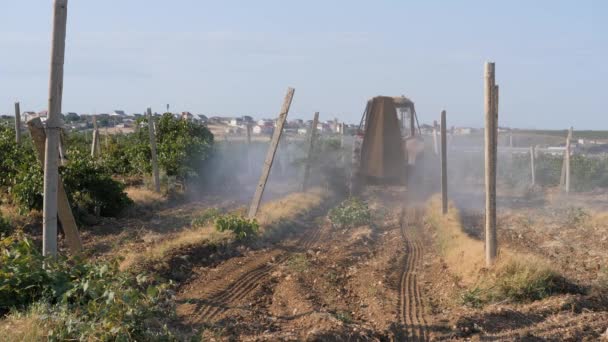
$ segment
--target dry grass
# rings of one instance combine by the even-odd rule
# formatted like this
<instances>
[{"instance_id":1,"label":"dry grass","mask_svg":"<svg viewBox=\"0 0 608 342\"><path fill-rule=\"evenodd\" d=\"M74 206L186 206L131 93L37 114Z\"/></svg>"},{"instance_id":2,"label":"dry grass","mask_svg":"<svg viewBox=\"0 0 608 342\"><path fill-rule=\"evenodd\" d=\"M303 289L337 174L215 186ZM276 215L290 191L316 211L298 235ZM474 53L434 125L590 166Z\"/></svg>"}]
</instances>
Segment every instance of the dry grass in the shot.
<instances>
[{"instance_id":1,"label":"dry grass","mask_svg":"<svg viewBox=\"0 0 608 342\"><path fill-rule=\"evenodd\" d=\"M130 187L125 190L129 198L134 201L137 206L146 207L156 207L166 202L167 198L161 194L153 191L144 187L138 186L140 187Z\"/></svg>"},{"instance_id":2,"label":"dry grass","mask_svg":"<svg viewBox=\"0 0 608 342\"><path fill-rule=\"evenodd\" d=\"M233 237L229 232L219 232L215 230L213 222L206 225L194 227L168 236L163 240L143 252L132 252L127 254L121 264L121 270L125 270L145 264L161 262L174 251L194 246L210 243L218 243L222 241L227 241ZM260 225L260 234L268 234L272 230L273 225L281 220L288 220L304 213L320 205L329 194L320 188L316 188L304 193L292 193L281 199L269 202L262 205L256 219Z\"/></svg>"},{"instance_id":3,"label":"dry grass","mask_svg":"<svg viewBox=\"0 0 608 342\"><path fill-rule=\"evenodd\" d=\"M48 329L44 327L42 318L35 312L34 314L35 309L30 309L28 313L13 313L0 320L0 339L7 342L36 341L42 341L47 340L48 333Z\"/></svg>"},{"instance_id":4,"label":"dry grass","mask_svg":"<svg viewBox=\"0 0 608 342\"><path fill-rule=\"evenodd\" d=\"M547 261L533 254L516 253L506 248L501 248L496 263L491 267L487 269L485 262L484 242L470 237L463 231L458 210L450 204L449 213L445 216L441 215L441 203L439 197L435 197L427 204L427 223L435 229L437 243L444 261L452 273L467 290L465 297L472 301L486 302L504 300L515 302L540 299L552 294L563 290L563 280Z\"/></svg>"}]
</instances>

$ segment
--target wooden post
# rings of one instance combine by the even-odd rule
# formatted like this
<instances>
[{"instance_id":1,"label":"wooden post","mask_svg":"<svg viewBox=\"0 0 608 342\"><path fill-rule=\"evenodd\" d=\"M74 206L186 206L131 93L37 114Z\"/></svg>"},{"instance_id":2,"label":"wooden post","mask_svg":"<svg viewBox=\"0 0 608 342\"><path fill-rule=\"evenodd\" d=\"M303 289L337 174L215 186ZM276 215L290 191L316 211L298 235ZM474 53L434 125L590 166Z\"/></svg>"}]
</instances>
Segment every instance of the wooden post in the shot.
<instances>
[{"instance_id":1,"label":"wooden post","mask_svg":"<svg viewBox=\"0 0 608 342\"><path fill-rule=\"evenodd\" d=\"M437 122L436 119L433 123L433 147L434 153L435 155L439 155L439 150L437 138Z\"/></svg>"},{"instance_id":2,"label":"wooden post","mask_svg":"<svg viewBox=\"0 0 608 342\"><path fill-rule=\"evenodd\" d=\"M345 155L345 149L344 151L345 143L345 124L343 121L340 125L340 165L344 165L346 156Z\"/></svg>"},{"instance_id":3,"label":"wooden post","mask_svg":"<svg viewBox=\"0 0 608 342\"><path fill-rule=\"evenodd\" d=\"M261 201L274 159L278 145L293 97L295 90L294 88L288 88L277 122L266 157L261 175L251 204L249 209L248 216L251 219L256 216Z\"/></svg>"},{"instance_id":4,"label":"wooden post","mask_svg":"<svg viewBox=\"0 0 608 342\"><path fill-rule=\"evenodd\" d=\"M20 104L19 102L15 102L15 140L18 145L21 143L21 121L20 108Z\"/></svg>"},{"instance_id":5,"label":"wooden post","mask_svg":"<svg viewBox=\"0 0 608 342\"><path fill-rule=\"evenodd\" d=\"M92 141L91 150L91 157L95 158L97 156L100 154L99 133L99 132L96 115L93 115L92 121L93 121Z\"/></svg>"},{"instance_id":6,"label":"wooden post","mask_svg":"<svg viewBox=\"0 0 608 342\"><path fill-rule=\"evenodd\" d=\"M45 149L43 206L43 256L57 256L57 207L58 185L58 142L61 125L60 117L63 87L63 75L65 48L67 13L67 0L54 0L53 29L51 49L48 113L46 124L47 129Z\"/></svg>"},{"instance_id":7,"label":"wooden post","mask_svg":"<svg viewBox=\"0 0 608 342\"><path fill-rule=\"evenodd\" d=\"M246 128L247 145L251 145L251 139L252 127L250 123L247 123Z\"/></svg>"},{"instance_id":8,"label":"wooden post","mask_svg":"<svg viewBox=\"0 0 608 342\"><path fill-rule=\"evenodd\" d=\"M533 144L530 148L530 161L531 171L531 185L534 186L536 185L535 174L535 148Z\"/></svg>"},{"instance_id":9,"label":"wooden post","mask_svg":"<svg viewBox=\"0 0 608 342\"><path fill-rule=\"evenodd\" d=\"M310 174L310 169L313 156L314 148L315 141L319 115L319 111L314 113L313 121L311 125L311 129L309 137L309 142L307 159L305 164L304 175L302 185L302 191L306 191L308 187L308 183Z\"/></svg>"},{"instance_id":10,"label":"wooden post","mask_svg":"<svg viewBox=\"0 0 608 342\"><path fill-rule=\"evenodd\" d=\"M486 194L485 213L485 243L486 263L489 267L494 264L497 254L496 212L496 169L497 137L497 116L498 112L496 107L497 101L497 88L495 84L495 64L488 61L485 65L485 164L485 190Z\"/></svg>"},{"instance_id":11,"label":"wooden post","mask_svg":"<svg viewBox=\"0 0 608 342\"><path fill-rule=\"evenodd\" d=\"M441 113L441 179L442 201L442 214L447 214L448 210L448 194L447 171L447 142L446 119L446 112L444 109Z\"/></svg>"},{"instance_id":12,"label":"wooden post","mask_svg":"<svg viewBox=\"0 0 608 342\"><path fill-rule=\"evenodd\" d=\"M571 141L573 133L573 129L572 126L569 130L568 136L566 144L565 159L565 192L568 194L570 191L571 168Z\"/></svg>"},{"instance_id":13,"label":"wooden post","mask_svg":"<svg viewBox=\"0 0 608 342\"><path fill-rule=\"evenodd\" d=\"M252 154L251 142L252 124L248 122L246 125L246 129L247 149L246 157L247 159L247 170L248 174L252 175L252 159L251 152Z\"/></svg>"},{"instance_id":14,"label":"wooden post","mask_svg":"<svg viewBox=\"0 0 608 342\"><path fill-rule=\"evenodd\" d=\"M71 252L78 255L82 250L82 243L79 234L77 225L75 220L60 176L58 176L58 216L60 221L66 238L66 242ZM39 117L36 117L27 122L27 124L39 161L43 165L45 165L45 146L46 134L44 128L44 126Z\"/></svg>"},{"instance_id":15,"label":"wooden post","mask_svg":"<svg viewBox=\"0 0 608 342\"><path fill-rule=\"evenodd\" d=\"M160 180L158 164L156 143L155 136L155 132L153 120L154 120L152 115L151 108L147 108L148 123L150 144L151 154L151 158L153 173L153 177L155 192L160 193Z\"/></svg>"}]
</instances>

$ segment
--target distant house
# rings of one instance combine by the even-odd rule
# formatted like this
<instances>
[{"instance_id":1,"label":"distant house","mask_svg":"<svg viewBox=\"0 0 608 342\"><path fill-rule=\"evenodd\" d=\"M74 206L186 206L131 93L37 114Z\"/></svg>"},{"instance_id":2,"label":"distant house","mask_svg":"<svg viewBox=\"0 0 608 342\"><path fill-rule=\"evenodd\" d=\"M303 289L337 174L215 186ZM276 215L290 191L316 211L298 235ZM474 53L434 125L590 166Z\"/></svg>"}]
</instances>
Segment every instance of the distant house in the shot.
<instances>
[{"instance_id":1,"label":"distant house","mask_svg":"<svg viewBox=\"0 0 608 342\"><path fill-rule=\"evenodd\" d=\"M243 125L244 122L242 118L232 118L231 120L230 118L229 125L232 126L237 127Z\"/></svg>"},{"instance_id":2,"label":"distant house","mask_svg":"<svg viewBox=\"0 0 608 342\"><path fill-rule=\"evenodd\" d=\"M190 121L194 119L194 115L191 113L186 111L181 113L181 119L184 120Z\"/></svg>"},{"instance_id":3,"label":"distant house","mask_svg":"<svg viewBox=\"0 0 608 342\"><path fill-rule=\"evenodd\" d=\"M266 119L261 119L257 121L257 124L260 126L273 126L274 128L274 120Z\"/></svg>"},{"instance_id":4,"label":"distant house","mask_svg":"<svg viewBox=\"0 0 608 342\"><path fill-rule=\"evenodd\" d=\"M274 126L266 125L255 125L252 130L253 134L270 134L273 132L274 128Z\"/></svg>"},{"instance_id":5,"label":"distant house","mask_svg":"<svg viewBox=\"0 0 608 342\"><path fill-rule=\"evenodd\" d=\"M122 110L114 110L111 114L110 112L110 116L117 117L125 117L128 115Z\"/></svg>"},{"instance_id":6,"label":"distant house","mask_svg":"<svg viewBox=\"0 0 608 342\"><path fill-rule=\"evenodd\" d=\"M309 130L308 128L302 127L297 130L297 133L301 135L307 135Z\"/></svg>"}]
</instances>

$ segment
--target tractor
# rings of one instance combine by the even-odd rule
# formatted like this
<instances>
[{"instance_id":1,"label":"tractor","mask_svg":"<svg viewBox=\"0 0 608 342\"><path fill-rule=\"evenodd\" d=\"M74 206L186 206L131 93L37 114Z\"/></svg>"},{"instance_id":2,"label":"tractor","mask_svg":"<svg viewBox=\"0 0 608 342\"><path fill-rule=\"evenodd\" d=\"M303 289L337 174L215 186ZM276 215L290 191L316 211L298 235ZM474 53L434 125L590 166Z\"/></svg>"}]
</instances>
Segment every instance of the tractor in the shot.
<instances>
[{"instance_id":1,"label":"tractor","mask_svg":"<svg viewBox=\"0 0 608 342\"><path fill-rule=\"evenodd\" d=\"M423 154L424 146L414 104L411 100L403 96L399 97L377 96L368 101L353 143L352 170L350 184L351 194L356 194L366 185L401 185L408 186L416 177L415 166Z\"/></svg>"}]
</instances>

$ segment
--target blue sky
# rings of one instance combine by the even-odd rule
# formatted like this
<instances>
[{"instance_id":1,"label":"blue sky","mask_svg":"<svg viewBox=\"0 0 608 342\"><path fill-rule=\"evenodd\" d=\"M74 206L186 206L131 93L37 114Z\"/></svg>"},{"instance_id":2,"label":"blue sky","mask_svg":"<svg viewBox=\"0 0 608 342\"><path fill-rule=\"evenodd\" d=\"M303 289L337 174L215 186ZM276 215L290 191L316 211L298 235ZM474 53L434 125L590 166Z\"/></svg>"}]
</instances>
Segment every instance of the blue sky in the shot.
<instances>
[{"instance_id":1,"label":"blue sky","mask_svg":"<svg viewBox=\"0 0 608 342\"><path fill-rule=\"evenodd\" d=\"M160 112L168 102L173 111L187 110L203 114L273 116L278 113L287 86L296 88L290 117L310 118L317 109L324 120L335 117L351 122L359 121L366 99L376 95L406 95L415 101L421 121L428 122L438 118L441 109L447 109L449 124L483 126L483 63L488 60L496 61L497 82L500 86L500 125L526 128L551 128L608 129L608 111L604 100L608 95L608 2L599 0L579 1L407 1L369 0L303 1L107 0L103 1L69 0L63 112L108 112L116 108L139 113L149 106ZM0 113L12 113L14 100L22 101L22 110L43 110L47 98L52 0L0 0Z\"/></svg>"}]
</instances>

